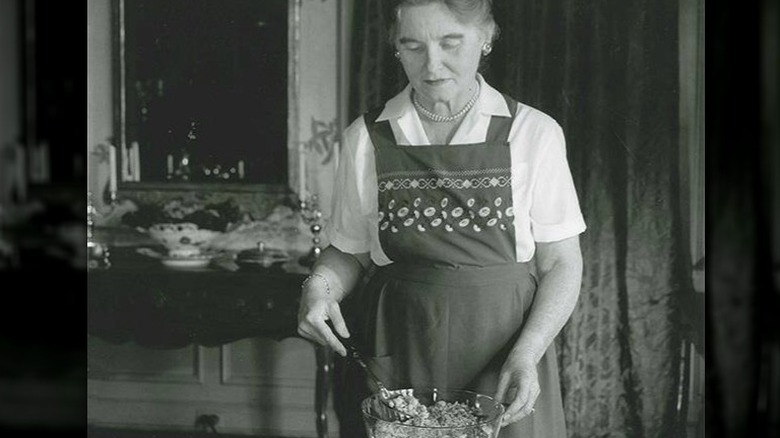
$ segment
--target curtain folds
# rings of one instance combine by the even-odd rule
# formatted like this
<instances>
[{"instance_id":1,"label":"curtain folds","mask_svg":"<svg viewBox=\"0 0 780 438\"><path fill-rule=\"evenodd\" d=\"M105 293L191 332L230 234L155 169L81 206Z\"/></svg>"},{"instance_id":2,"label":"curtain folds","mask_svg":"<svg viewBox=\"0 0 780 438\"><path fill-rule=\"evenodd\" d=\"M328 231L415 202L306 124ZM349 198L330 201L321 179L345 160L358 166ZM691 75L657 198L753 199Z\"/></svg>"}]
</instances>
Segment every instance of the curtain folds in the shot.
<instances>
[{"instance_id":1,"label":"curtain folds","mask_svg":"<svg viewBox=\"0 0 780 438\"><path fill-rule=\"evenodd\" d=\"M678 393L680 386L680 299L690 288L688 261L679 205L678 156L678 69L677 0L607 0L598 2L583 0L494 0L494 15L502 33L482 71L489 83L501 91L554 117L565 130L569 161L588 228L581 238L585 266L581 297L573 316L558 339L566 420L570 437L678 437ZM387 0L364 0L356 2L353 28L350 115L353 119L369 108L383 103L406 84L405 76L386 41L385 27L390 17Z\"/></svg>"}]
</instances>

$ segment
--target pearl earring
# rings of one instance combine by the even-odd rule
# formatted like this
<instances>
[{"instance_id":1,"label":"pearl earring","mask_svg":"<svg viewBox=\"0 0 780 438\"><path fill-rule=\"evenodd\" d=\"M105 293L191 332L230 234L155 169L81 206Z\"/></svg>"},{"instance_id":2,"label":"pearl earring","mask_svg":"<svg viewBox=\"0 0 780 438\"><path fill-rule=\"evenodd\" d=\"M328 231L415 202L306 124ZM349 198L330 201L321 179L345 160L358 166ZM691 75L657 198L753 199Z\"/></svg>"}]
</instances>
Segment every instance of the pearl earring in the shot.
<instances>
[{"instance_id":1,"label":"pearl earring","mask_svg":"<svg viewBox=\"0 0 780 438\"><path fill-rule=\"evenodd\" d=\"M485 56L489 54L492 50L492 44L488 43L484 43L482 47L482 54Z\"/></svg>"},{"instance_id":2,"label":"pearl earring","mask_svg":"<svg viewBox=\"0 0 780 438\"><path fill-rule=\"evenodd\" d=\"M399 51L395 51L394 53L394 57L398 59L400 59L400 53Z\"/></svg>"}]
</instances>

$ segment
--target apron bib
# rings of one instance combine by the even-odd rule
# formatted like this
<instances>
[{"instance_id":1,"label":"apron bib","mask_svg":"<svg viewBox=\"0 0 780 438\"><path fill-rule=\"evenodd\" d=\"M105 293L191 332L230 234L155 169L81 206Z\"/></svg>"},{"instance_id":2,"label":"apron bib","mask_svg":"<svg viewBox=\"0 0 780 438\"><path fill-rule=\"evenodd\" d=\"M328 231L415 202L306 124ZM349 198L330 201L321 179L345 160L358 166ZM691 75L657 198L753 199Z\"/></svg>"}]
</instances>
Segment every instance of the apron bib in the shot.
<instances>
[{"instance_id":1,"label":"apron bib","mask_svg":"<svg viewBox=\"0 0 780 438\"><path fill-rule=\"evenodd\" d=\"M375 152L378 188L378 223L381 246L391 260L445 267L480 266L512 263L516 260L511 183L510 150L507 139L513 118L493 116L489 127L486 142L477 144L453 145L435 145L415 147L397 145L388 121L367 124ZM369 113L368 118L377 116Z\"/></svg>"}]
</instances>

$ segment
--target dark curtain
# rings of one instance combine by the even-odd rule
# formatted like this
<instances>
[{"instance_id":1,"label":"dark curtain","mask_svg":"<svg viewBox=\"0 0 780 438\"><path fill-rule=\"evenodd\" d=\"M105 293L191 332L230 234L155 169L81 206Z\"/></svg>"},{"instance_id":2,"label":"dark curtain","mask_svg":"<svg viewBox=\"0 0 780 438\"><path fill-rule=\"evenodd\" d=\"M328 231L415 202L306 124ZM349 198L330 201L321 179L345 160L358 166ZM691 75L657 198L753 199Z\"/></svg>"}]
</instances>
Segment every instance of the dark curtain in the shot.
<instances>
[{"instance_id":1,"label":"dark curtain","mask_svg":"<svg viewBox=\"0 0 780 438\"><path fill-rule=\"evenodd\" d=\"M668 0L495 0L494 15L502 33L482 72L492 86L554 117L565 130L569 161L588 228L581 238L585 267L581 296L574 314L558 339L563 391L569 437L681 437L685 403L678 407L683 323L681 303L691 290L686 236L679 205L678 140L678 1ZM353 118L372 106L383 103L405 86L405 77L385 38L386 21L390 18L386 0L368 0L355 2L350 113Z\"/></svg>"}]
</instances>

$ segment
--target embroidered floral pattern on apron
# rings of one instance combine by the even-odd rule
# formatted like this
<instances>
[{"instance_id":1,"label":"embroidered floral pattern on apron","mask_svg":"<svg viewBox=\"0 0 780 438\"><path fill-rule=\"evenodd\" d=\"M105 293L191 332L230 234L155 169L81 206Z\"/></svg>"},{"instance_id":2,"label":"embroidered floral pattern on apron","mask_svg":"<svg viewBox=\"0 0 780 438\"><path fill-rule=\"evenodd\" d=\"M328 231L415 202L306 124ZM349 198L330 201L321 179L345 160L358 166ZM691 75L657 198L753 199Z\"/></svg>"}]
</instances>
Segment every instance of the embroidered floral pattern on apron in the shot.
<instances>
[{"instance_id":1,"label":"embroidered floral pattern on apron","mask_svg":"<svg viewBox=\"0 0 780 438\"><path fill-rule=\"evenodd\" d=\"M387 205L380 206L378 216L379 230L383 232L389 229L391 233L397 233L405 227L411 227L411 231L425 232L430 229L441 227L447 232L453 232L455 227L468 228L479 234L484 228L497 227L504 231L509 230L514 216L513 207L502 208L503 198L499 196L489 199L481 198L479 203L473 198L468 199L465 206L451 206L448 196L439 196L438 203L436 198L423 202L421 197L416 197L411 204L406 200L397 202L397 198L391 198Z\"/></svg>"}]
</instances>

